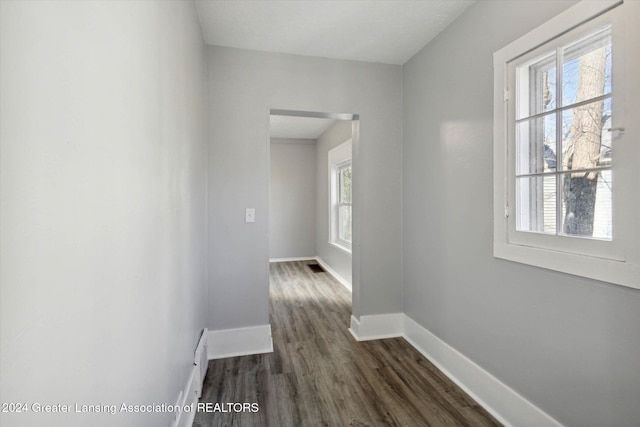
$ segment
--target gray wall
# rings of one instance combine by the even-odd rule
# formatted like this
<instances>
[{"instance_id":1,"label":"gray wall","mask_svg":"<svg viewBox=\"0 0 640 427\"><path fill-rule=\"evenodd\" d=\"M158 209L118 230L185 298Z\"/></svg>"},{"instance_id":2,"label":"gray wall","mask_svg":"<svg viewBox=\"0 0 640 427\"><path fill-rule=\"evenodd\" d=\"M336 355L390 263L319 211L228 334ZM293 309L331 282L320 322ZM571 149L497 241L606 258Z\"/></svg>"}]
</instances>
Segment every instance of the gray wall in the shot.
<instances>
[{"instance_id":1,"label":"gray wall","mask_svg":"<svg viewBox=\"0 0 640 427\"><path fill-rule=\"evenodd\" d=\"M205 323L206 261L206 195L205 74L204 48L194 5L189 2L1 2L0 7L0 134L1 163L0 312L0 393L2 401L53 404L144 404L154 402L174 402L186 384L197 339ZM2 426L169 426L173 414L29 414L0 414Z\"/></svg>"},{"instance_id":2,"label":"gray wall","mask_svg":"<svg viewBox=\"0 0 640 427\"><path fill-rule=\"evenodd\" d=\"M270 227L269 232L270 258L315 257L316 253L316 153L315 140L276 139L272 137L270 153L271 184L270 189Z\"/></svg>"},{"instance_id":3,"label":"gray wall","mask_svg":"<svg viewBox=\"0 0 640 427\"><path fill-rule=\"evenodd\" d=\"M472 6L449 27L404 66L403 225L404 312L563 423L574 426L637 426L640 419L640 332L640 291L492 258L492 218L493 82L492 53L569 7L574 2L498 1L481 1Z\"/></svg>"},{"instance_id":4,"label":"gray wall","mask_svg":"<svg viewBox=\"0 0 640 427\"><path fill-rule=\"evenodd\" d=\"M208 47L209 73L209 310L207 326L213 330L268 324L268 297L269 121L270 108L310 111L359 113L361 120L361 143L355 147L355 204L360 206L360 212L356 211L360 229L361 278L354 272L354 313L358 315L401 311L401 289L399 280L401 267L400 189L402 121L401 112L401 67L397 66L266 53L228 48ZM248 207L256 208L256 223L244 224L244 210Z\"/></svg>"},{"instance_id":5,"label":"gray wall","mask_svg":"<svg viewBox=\"0 0 640 427\"><path fill-rule=\"evenodd\" d=\"M344 142L352 138L353 121L337 121L319 137L316 144L317 158L317 190L316 215L317 219L316 228L316 247L317 255L339 274L343 278L352 284L352 256L344 251L339 249L333 245L329 244L329 205L330 201L328 169L328 152Z\"/></svg>"}]
</instances>

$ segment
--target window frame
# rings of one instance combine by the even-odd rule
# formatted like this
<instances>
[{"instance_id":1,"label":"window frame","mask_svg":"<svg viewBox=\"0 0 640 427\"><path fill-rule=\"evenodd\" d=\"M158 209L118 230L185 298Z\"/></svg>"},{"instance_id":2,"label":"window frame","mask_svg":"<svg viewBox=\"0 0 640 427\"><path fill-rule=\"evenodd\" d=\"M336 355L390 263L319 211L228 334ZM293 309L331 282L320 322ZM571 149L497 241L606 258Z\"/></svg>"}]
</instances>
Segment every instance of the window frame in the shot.
<instances>
[{"instance_id":1,"label":"window frame","mask_svg":"<svg viewBox=\"0 0 640 427\"><path fill-rule=\"evenodd\" d=\"M579 234L567 234L563 232L565 218L562 206L565 181L568 175L590 172L600 175L598 188L605 188L611 181L611 165L610 156L603 156L604 162L587 168L567 167L563 164L564 146L563 136L565 121L576 108L600 108L604 111L606 107L610 109L613 94L610 87L601 94L581 101L564 99L565 65L580 58L585 49L600 45L603 49L610 43L602 43L611 38L610 24L583 26L555 40L551 45L545 44L510 62L508 66L509 81L508 86L513 89L515 100L509 107L509 147L514 147L509 152L509 164L515 167L515 187L510 193L509 203L516 212L515 226L518 231L575 237ZM543 73L551 71L551 104L542 106L544 96ZM610 116L607 121L598 125L602 130L601 143L612 143L613 132L607 132L605 128L611 128ZM608 217L597 216L610 226L611 200L605 200L606 195L601 195L597 200L604 201L610 209L603 211ZM609 233L602 234L602 227L592 236L580 236L588 239L611 240ZM611 153L611 149L601 145L600 153ZM548 160L554 162L550 169L546 168ZM572 53L568 58L567 52Z\"/></svg>"},{"instance_id":2,"label":"window frame","mask_svg":"<svg viewBox=\"0 0 640 427\"><path fill-rule=\"evenodd\" d=\"M633 223L633 213L638 212L640 192L634 184L633 159L638 159L638 144L619 144L627 140L633 141L627 129L611 136L616 139L614 159L611 169L614 175L613 214L613 240L605 240L516 230L516 166L515 143L516 122L515 81L518 64L523 64L542 53L570 43L608 24L612 25L613 61L613 128L625 126L622 111L629 113L629 88L625 85L632 85L633 94L638 96L638 84L625 79L632 67L632 59L623 56L630 51L625 50L625 29L629 27L621 0L583 1L493 54L494 55L494 257L527 264L640 289L639 233ZM638 12L635 4L631 16Z\"/></svg>"},{"instance_id":3,"label":"window frame","mask_svg":"<svg viewBox=\"0 0 640 427\"><path fill-rule=\"evenodd\" d=\"M336 240L339 245L351 248L352 240L343 239L342 225L343 223L341 215L341 211L343 207L352 207L352 202L344 202L342 196L343 192L342 171L349 168L352 168L352 160L350 157L349 159L339 163L336 166L336 171L337 175L336 184L337 201L335 206L336 212L336 220L338 224L337 229L337 235Z\"/></svg>"},{"instance_id":4,"label":"window frame","mask_svg":"<svg viewBox=\"0 0 640 427\"><path fill-rule=\"evenodd\" d=\"M328 243L333 246L349 254L352 254L352 241L340 238L340 206L352 206L352 203L341 202L339 198L341 190L339 174L341 169L349 166L353 167L352 150L352 138L328 151L329 191L329 236ZM353 176L353 168L352 170L352 178Z\"/></svg>"}]
</instances>

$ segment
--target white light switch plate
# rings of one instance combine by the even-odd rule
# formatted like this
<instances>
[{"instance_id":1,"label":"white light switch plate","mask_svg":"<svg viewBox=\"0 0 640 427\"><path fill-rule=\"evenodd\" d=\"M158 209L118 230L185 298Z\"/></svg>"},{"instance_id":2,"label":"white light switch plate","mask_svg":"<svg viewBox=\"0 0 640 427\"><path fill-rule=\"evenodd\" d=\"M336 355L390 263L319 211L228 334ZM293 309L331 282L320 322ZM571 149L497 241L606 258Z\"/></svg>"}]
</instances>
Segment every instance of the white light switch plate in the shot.
<instances>
[{"instance_id":1,"label":"white light switch plate","mask_svg":"<svg viewBox=\"0 0 640 427\"><path fill-rule=\"evenodd\" d=\"M254 223L255 221L255 208L246 208L245 215L245 223Z\"/></svg>"}]
</instances>

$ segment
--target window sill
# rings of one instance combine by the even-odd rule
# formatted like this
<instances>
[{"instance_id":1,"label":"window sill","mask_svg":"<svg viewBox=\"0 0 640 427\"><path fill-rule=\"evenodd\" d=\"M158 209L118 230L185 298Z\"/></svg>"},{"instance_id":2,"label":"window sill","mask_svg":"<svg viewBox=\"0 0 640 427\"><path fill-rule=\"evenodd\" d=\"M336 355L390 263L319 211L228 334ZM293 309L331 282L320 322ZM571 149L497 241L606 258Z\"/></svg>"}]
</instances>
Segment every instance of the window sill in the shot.
<instances>
[{"instance_id":1,"label":"window sill","mask_svg":"<svg viewBox=\"0 0 640 427\"><path fill-rule=\"evenodd\" d=\"M640 289L640 264L629 260L618 260L578 254L518 244L494 241L494 257L583 277L637 289Z\"/></svg>"},{"instance_id":2,"label":"window sill","mask_svg":"<svg viewBox=\"0 0 640 427\"><path fill-rule=\"evenodd\" d=\"M352 254L352 249L350 248L335 242L329 241L328 243L332 246L347 254L351 256Z\"/></svg>"}]
</instances>

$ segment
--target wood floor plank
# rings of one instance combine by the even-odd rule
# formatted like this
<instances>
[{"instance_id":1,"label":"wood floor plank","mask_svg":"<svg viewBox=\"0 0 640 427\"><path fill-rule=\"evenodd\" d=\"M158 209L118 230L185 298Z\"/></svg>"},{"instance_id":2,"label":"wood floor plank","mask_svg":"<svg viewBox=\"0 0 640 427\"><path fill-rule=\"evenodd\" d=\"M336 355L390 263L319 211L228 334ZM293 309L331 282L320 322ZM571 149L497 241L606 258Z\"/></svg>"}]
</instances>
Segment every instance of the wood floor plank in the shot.
<instances>
[{"instance_id":1,"label":"wood floor plank","mask_svg":"<svg viewBox=\"0 0 640 427\"><path fill-rule=\"evenodd\" d=\"M362 342L355 341L348 331L351 312L351 294L327 273L314 273L307 266L308 260L270 264L270 314L274 352L269 354L237 357L210 361L201 401L211 403L258 403L259 412L196 413L195 427L214 426L500 426L498 422L402 338Z\"/></svg>"}]
</instances>

